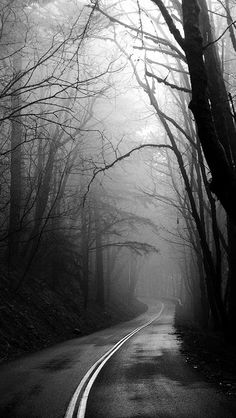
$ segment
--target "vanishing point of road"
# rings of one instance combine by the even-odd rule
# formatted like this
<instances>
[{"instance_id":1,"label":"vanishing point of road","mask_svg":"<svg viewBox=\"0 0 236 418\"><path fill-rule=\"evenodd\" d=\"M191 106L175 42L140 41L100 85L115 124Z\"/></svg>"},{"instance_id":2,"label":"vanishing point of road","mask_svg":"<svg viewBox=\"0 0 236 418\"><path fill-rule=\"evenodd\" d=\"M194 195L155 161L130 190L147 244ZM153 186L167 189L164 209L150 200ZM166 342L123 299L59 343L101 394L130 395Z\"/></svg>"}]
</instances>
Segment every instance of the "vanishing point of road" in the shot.
<instances>
[{"instance_id":1,"label":"vanishing point of road","mask_svg":"<svg viewBox=\"0 0 236 418\"><path fill-rule=\"evenodd\" d=\"M77 338L1 366L0 371L0 418L167 418L236 418L236 401L227 398L204 380L200 373L187 364L179 349L179 343L174 333L173 322L174 304L158 302L150 304L148 312L133 320L108 328L85 337Z\"/></svg>"}]
</instances>

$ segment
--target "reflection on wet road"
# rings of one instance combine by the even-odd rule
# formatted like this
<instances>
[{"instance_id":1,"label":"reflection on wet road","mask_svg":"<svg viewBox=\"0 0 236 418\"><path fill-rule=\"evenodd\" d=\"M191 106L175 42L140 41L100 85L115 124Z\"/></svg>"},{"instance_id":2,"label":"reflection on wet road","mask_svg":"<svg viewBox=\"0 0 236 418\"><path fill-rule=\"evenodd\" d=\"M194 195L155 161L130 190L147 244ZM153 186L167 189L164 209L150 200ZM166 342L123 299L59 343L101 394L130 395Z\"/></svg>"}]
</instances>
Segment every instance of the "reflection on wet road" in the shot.
<instances>
[{"instance_id":1,"label":"reflection on wet road","mask_svg":"<svg viewBox=\"0 0 236 418\"><path fill-rule=\"evenodd\" d=\"M145 313L134 319L83 337L73 339L19 359L0 366L0 418L64 418L67 408L72 396L83 377L91 367L97 361L126 335L154 318L160 310L162 303L155 300L149 304L149 310Z\"/></svg>"},{"instance_id":2,"label":"reflection on wet road","mask_svg":"<svg viewBox=\"0 0 236 418\"><path fill-rule=\"evenodd\" d=\"M85 418L218 418L231 418L236 417L236 402L231 401L204 381L199 373L190 367L179 352L179 348L172 324L173 320L174 306L169 302L158 320L147 326L135 334L120 347L107 362L101 370L96 379L89 395ZM0 418L64 418L73 395L90 368L126 336L154 319L161 310L163 303L155 301L149 308L148 312L135 319L95 333L91 335L71 340L10 363L0 367ZM72 418L77 417L77 413L73 413Z\"/></svg>"},{"instance_id":3,"label":"reflection on wet road","mask_svg":"<svg viewBox=\"0 0 236 418\"><path fill-rule=\"evenodd\" d=\"M90 393L85 418L134 418L138 417L147 418L232 418L236 416L236 403L227 399L206 382L197 371L193 370L185 361L179 350L179 346L172 327L173 315L173 308L169 307L164 312L160 320L155 322L135 335L112 357L99 374Z\"/></svg>"}]
</instances>

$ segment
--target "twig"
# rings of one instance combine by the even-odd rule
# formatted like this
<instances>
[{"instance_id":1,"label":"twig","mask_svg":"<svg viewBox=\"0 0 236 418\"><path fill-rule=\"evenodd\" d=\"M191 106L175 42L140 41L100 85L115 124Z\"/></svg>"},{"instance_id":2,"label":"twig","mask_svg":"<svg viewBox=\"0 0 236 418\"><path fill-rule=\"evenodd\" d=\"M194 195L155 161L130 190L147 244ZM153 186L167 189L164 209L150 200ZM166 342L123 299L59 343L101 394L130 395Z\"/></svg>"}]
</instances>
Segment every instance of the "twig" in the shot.
<instances>
[{"instance_id":1,"label":"twig","mask_svg":"<svg viewBox=\"0 0 236 418\"><path fill-rule=\"evenodd\" d=\"M231 22L230 26L229 24L228 26L216 40L210 42L202 48L204 49L202 50L205 50L210 46L219 41L230 28L232 26L236 23L236 19L235 21Z\"/></svg>"}]
</instances>

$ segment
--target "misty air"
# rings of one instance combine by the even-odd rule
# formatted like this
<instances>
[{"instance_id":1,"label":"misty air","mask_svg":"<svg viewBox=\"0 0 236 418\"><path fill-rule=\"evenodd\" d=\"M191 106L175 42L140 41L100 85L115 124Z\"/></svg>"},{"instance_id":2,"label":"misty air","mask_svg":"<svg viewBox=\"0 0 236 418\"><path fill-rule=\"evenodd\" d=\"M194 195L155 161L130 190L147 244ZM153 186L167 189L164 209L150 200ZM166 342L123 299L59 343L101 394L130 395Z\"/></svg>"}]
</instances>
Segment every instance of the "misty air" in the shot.
<instances>
[{"instance_id":1,"label":"misty air","mask_svg":"<svg viewBox=\"0 0 236 418\"><path fill-rule=\"evenodd\" d=\"M234 418L236 414L236 129L236 4L233 0L0 0L0 173L0 376L0 418Z\"/></svg>"}]
</instances>

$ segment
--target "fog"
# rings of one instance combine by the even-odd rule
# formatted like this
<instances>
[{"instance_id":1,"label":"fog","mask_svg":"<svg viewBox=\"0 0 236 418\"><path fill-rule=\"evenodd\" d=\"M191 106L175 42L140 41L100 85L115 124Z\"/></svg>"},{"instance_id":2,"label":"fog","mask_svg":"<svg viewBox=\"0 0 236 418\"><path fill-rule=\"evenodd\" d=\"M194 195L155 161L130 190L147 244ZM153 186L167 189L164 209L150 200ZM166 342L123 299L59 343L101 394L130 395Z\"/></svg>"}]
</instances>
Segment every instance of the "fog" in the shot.
<instances>
[{"instance_id":1,"label":"fog","mask_svg":"<svg viewBox=\"0 0 236 418\"><path fill-rule=\"evenodd\" d=\"M53 1L3 2L2 46L0 75L2 92L1 119L1 264L14 289L20 289L37 279L55 290L74 289L80 304L85 310L96 303L104 310L121 299L128 303L138 297L182 299L190 316L200 317L203 309L208 322L210 310L208 278L216 275L221 284L222 298L227 291L227 273L230 269L227 251L226 216L220 202L215 199L209 188L211 174L198 138L195 120L188 107L191 97L191 83L187 62L181 46L170 32L164 18L155 3L147 0L140 5L138 1L114 2L110 0L99 2L51 0ZM231 62L234 52L228 31L220 41L218 60L226 60L224 69L232 94L235 90L235 76ZM222 7L216 0L209 3L217 37L224 26ZM182 17L176 1L167 1L179 37L183 36Z\"/></svg>"}]
</instances>

